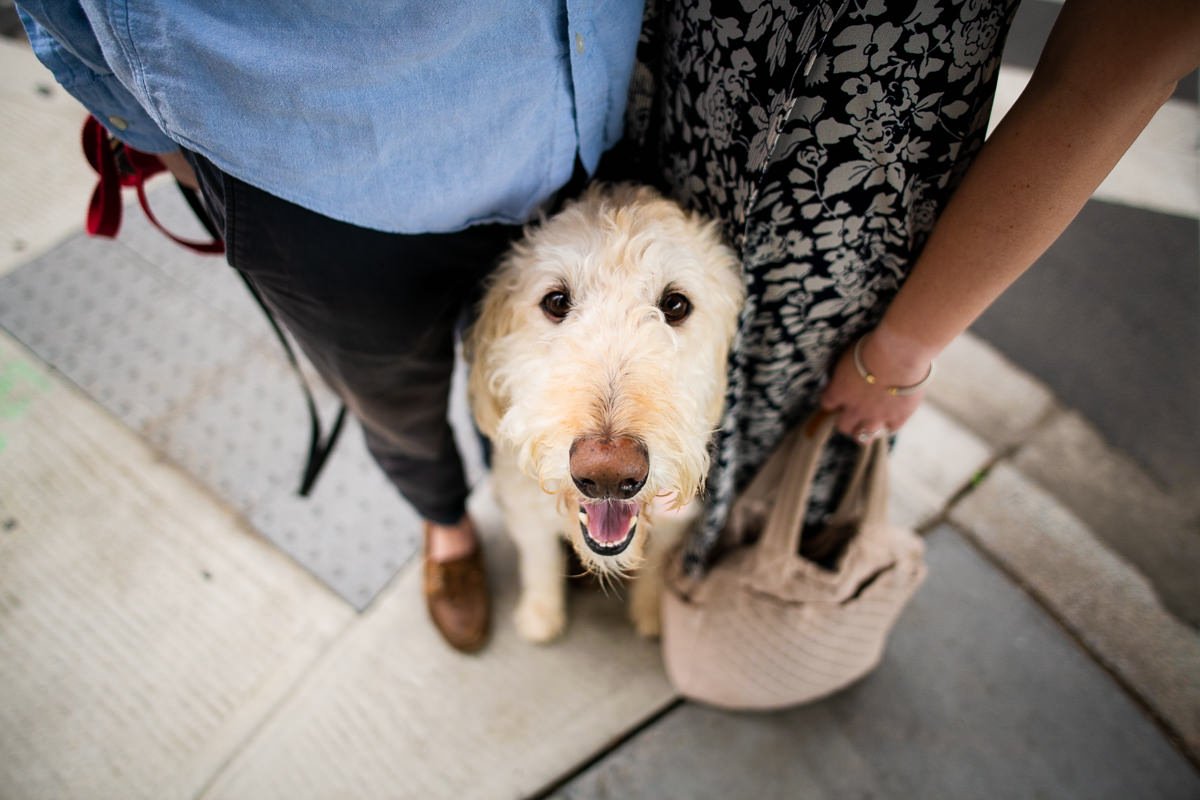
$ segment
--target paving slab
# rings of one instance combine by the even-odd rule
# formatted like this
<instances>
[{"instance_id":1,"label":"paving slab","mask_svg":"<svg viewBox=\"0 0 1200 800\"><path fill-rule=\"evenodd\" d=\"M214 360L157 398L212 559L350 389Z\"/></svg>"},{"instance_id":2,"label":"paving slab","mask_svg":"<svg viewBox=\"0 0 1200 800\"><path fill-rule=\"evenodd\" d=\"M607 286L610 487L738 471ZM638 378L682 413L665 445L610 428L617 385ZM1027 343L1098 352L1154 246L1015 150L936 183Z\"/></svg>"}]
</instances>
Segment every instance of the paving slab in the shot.
<instances>
[{"instance_id":1,"label":"paving slab","mask_svg":"<svg viewBox=\"0 0 1200 800\"><path fill-rule=\"evenodd\" d=\"M471 508L485 536L497 613L493 638L481 655L464 656L447 649L429 625L421 602L419 564L410 565L363 616L360 623L322 663L203 796L206 800L292 798L513 798L530 796L674 700L662 671L657 644L638 638L625 618L623 602L589 589L572 593L570 626L564 640L542 647L519 640L510 621L515 595L514 553L497 529L496 512L483 491L473 495Z\"/></svg>"},{"instance_id":2,"label":"paving slab","mask_svg":"<svg viewBox=\"0 0 1200 800\"><path fill-rule=\"evenodd\" d=\"M831 798L1076 798L1193 798L1200 794L1200 776L1106 673L1060 631L1056 623L949 527L940 527L929 536L930 577L899 621L882 665L859 685L816 704L771 714L736 714L684 703L551 795L557 798Z\"/></svg>"},{"instance_id":3,"label":"paving slab","mask_svg":"<svg viewBox=\"0 0 1200 800\"><path fill-rule=\"evenodd\" d=\"M1077 409L1097 426L1112 445L1136 458L1157 480L1179 496L1200 497L1200 370L1192 368L1200 351L1200 257L1196 219L1163 214L1091 200L1055 244L982 315L971 329L1052 389L1063 405Z\"/></svg>"},{"instance_id":4,"label":"paving slab","mask_svg":"<svg viewBox=\"0 0 1200 800\"><path fill-rule=\"evenodd\" d=\"M1113 671L1177 736L1184 746L1200 763L1200 635L1166 611L1150 583L1134 566L1102 544L1088 526L1044 490L1008 464L998 465L981 485L951 510L950 518L1047 607L1088 649L1099 661Z\"/></svg>"},{"instance_id":5,"label":"paving slab","mask_svg":"<svg viewBox=\"0 0 1200 800\"><path fill-rule=\"evenodd\" d=\"M0 335L0 788L4 798L193 798L353 619L352 611L257 536L239 518L8 337Z\"/></svg>"},{"instance_id":6,"label":"paving slab","mask_svg":"<svg viewBox=\"0 0 1200 800\"><path fill-rule=\"evenodd\" d=\"M95 177L81 152L80 137L86 110L56 84L51 74L41 65L26 44L0 38L0 166L6 189L0 192L0 276L49 249L69 233L82 228Z\"/></svg>"},{"instance_id":7,"label":"paving slab","mask_svg":"<svg viewBox=\"0 0 1200 800\"><path fill-rule=\"evenodd\" d=\"M1151 582L1167 608L1194 627L1200 626L1200 497L1174 498L1129 457L1110 448L1099 432L1075 411L1064 411L1055 416L1015 453L1012 464L1055 497L1107 545L1138 568Z\"/></svg>"},{"instance_id":8,"label":"paving slab","mask_svg":"<svg viewBox=\"0 0 1200 800\"><path fill-rule=\"evenodd\" d=\"M917 529L926 526L941 514L952 497L971 483L975 476L994 458L995 450L931 404L923 404L905 426L897 438L890 465L889 517L896 524Z\"/></svg>"},{"instance_id":9,"label":"paving slab","mask_svg":"<svg viewBox=\"0 0 1200 800\"><path fill-rule=\"evenodd\" d=\"M996 449L1002 451L1026 439L1041 421L1057 408L1054 396L1049 389L1016 366L990 344L969 332L955 339L938 359L938 371L928 390L928 401Z\"/></svg>"}]
</instances>

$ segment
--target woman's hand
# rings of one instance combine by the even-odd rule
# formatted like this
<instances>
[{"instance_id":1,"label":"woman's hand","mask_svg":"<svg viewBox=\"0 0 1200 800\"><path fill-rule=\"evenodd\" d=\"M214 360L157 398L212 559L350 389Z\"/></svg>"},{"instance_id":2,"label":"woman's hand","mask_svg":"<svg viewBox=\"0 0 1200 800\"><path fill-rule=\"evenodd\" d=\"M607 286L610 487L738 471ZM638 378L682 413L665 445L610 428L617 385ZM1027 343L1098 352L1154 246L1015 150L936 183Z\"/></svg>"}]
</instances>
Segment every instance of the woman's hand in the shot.
<instances>
[{"instance_id":1,"label":"woman's hand","mask_svg":"<svg viewBox=\"0 0 1200 800\"><path fill-rule=\"evenodd\" d=\"M921 383L930 372L932 359L926 351L893 335L882 326L862 339L859 355L863 368L876 379L873 384L864 378L855 362L853 345L838 358L830 381L821 398L821 408L839 413L838 430L863 442L895 432L906 423L919 406L924 396L924 389L919 389L910 394L892 394L887 390L891 387L906 387Z\"/></svg>"},{"instance_id":2,"label":"woman's hand","mask_svg":"<svg viewBox=\"0 0 1200 800\"><path fill-rule=\"evenodd\" d=\"M890 396L887 386L911 386L924 378L932 358L960 334L1051 245L1182 79L1200 65L1200 4L1193 0L1158 0L1151 11L1139 0L1067 0L1026 90L989 137L942 212L918 260L875 331L868 334L860 352L865 368L878 378L874 385L865 382L853 363L853 349L841 355L822 399L822 407L841 411L838 429L853 436L899 429L919 406L920 395Z\"/></svg>"}]
</instances>

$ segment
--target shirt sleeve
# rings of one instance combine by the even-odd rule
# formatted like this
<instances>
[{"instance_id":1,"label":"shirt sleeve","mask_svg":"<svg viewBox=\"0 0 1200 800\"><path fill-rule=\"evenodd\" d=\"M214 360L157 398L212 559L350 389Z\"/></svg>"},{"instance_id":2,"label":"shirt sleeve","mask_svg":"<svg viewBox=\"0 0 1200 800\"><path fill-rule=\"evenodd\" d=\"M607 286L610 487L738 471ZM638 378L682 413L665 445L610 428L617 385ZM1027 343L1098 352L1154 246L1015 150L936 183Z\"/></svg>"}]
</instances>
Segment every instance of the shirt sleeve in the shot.
<instances>
[{"instance_id":1,"label":"shirt sleeve","mask_svg":"<svg viewBox=\"0 0 1200 800\"><path fill-rule=\"evenodd\" d=\"M163 132L122 84L105 62L101 49L86 17L76 4L31 2L20 3L17 10L35 55L53 74L57 82L86 108L118 139L136 149L152 153L161 153L175 150L180 147Z\"/></svg>"}]
</instances>

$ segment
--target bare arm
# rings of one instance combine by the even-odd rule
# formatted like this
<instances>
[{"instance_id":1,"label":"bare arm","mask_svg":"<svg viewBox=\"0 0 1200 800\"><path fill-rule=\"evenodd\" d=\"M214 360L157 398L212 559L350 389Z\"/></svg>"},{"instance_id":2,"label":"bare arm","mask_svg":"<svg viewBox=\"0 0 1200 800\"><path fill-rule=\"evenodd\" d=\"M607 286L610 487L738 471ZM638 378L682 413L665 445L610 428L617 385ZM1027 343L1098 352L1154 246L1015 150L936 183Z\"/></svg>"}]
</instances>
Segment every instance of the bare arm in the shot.
<instances>
[{"instance_id":1,"label":"bare arm","mask_svg":"<svg viewBox=\"0 0 1200 800\"><path fill-rule=\"evenodd\" d=\"M891 397L880 386L914 384L924 376L932 359L965 329L1056 240L1174 89L1176 82L1200 65L1200 2L1189 0L1067 0L1026 90L985 144L938 221L918 262L876 329L862 345L863 361L880 379L873 387L860 378L848 353L839 360L821 404L843 410L839 428L847 433L899 428L917 408L921 397Z\"/></svg>"}]
</instances>

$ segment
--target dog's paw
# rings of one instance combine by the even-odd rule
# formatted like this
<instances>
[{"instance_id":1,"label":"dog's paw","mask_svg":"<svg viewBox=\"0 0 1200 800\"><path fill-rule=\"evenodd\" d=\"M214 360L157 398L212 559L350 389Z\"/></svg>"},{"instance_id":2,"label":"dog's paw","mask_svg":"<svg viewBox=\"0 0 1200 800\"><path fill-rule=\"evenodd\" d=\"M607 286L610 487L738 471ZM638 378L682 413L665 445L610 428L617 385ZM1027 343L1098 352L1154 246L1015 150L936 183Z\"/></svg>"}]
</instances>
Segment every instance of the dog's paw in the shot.
<instances>
[{"instance_id":1,"label":"dog's paw","mask_svg":"<svg viewBox=\"0 0 1200 800\"><path fill-rule=\"evenodd\" d=\"M548 603L541 599L533 597L522 597L514 613L514 623L519 634L528 641L538 643L547 643L557 638L563 633L566 623L566 611L560 604Z\"/></svg>"},{"instance_id":2,"label":"dog's paw","mask_svg":"<svg viewBox=\"0 0 1200 800\"><path fill-rule=\"evenodd\" d=\"M637 633L641 636L647 638L658 638L661 634L661 618L659 606L657 602L657 595L648 602L631 602L629 606L629 617Z\"/></svg>"}]
</instances>

